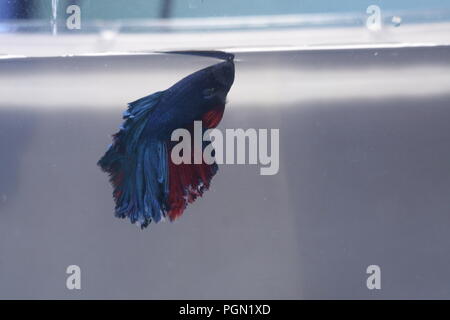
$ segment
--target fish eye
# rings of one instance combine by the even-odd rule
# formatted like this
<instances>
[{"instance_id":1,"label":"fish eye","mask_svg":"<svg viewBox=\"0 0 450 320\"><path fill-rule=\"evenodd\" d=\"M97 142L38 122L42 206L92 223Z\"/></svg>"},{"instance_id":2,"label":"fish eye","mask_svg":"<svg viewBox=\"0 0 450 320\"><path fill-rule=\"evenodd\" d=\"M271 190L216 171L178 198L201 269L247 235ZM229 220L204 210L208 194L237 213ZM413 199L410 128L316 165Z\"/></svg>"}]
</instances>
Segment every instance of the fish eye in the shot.
<instances>
[{"instance_id":1,"label":"fish eye","mask_svg":"<svg viewBox=\"0 0 450 320\"><path fill-rule=\"evenodd\" d=\"M203 93L204 98L208 99L213 97L215 92L215 88L207 88L205 89L204 89L202 93Z\"/></svg>"}]
</instances>

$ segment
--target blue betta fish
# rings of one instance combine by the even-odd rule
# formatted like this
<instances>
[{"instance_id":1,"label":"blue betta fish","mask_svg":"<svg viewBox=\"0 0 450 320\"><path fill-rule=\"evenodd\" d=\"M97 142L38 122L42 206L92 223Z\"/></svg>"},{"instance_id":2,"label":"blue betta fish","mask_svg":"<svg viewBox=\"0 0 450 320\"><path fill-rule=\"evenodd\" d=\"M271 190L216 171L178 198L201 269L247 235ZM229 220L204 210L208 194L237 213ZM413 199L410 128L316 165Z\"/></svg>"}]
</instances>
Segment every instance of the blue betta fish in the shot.
<instances>
[{"instance_id":1,"label":"blue betta fish","mask_svg":"<svg viewBox=\"0 0 450 320\"><path fill-rule=\"evenodd\" d=\"M225 61L202 69L187 76L166 90L154 93L130 103L123 115L124 122L119 132L113 135L113 143L98 162L101 169L109 174L115 202L115 215L120 218L129 218L132 223L137 223L143 228L147 227L152 221L156 223L166 216L172 221L181 216L188 203L192 202L209 188L211 180L218 170L217 163L207 164L203 162L199 164L173 164L170 154L174 144L171 140L171 135L174 130L181 128L189 130L192 134L194 121L202 121L204 130L215 128L221 120L224 112L226 97L234 81L234 55L223 52L200 52L172 52L170 53L192 54L219 58ZM209 143L203 143L203 149L207 147Z\"/></svg>"}]
</instances>

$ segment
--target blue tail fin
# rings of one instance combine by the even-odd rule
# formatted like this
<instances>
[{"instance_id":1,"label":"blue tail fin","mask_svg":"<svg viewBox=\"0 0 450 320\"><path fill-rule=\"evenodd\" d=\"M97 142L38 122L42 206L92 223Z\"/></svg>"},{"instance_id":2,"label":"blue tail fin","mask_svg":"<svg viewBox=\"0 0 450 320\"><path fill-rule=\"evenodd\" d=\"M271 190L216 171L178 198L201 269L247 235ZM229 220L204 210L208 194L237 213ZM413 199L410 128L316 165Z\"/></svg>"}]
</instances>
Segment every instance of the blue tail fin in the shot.
<instances>
[{"instance_id":1,"label":"blue tail fin","mask_svg":"<svg viewBox=\"0 0 450 320\"><path fill-rule=\"evenodd\" d=\"M166 210L163 206L168 195L168 156L166 142L142 136L149 119L149 115L158 103L163 92L158 92L130 103L128 109L124 114L125 121L119 132L114 135L113 143L98 163L102 170L109 173L111 182L114 188L113 194L116 204L115 212L117 217L124 218L128 217L132 223L138 222L143 229L152 221L158 222L165 214Z\"/></svg>"}]
</instances>

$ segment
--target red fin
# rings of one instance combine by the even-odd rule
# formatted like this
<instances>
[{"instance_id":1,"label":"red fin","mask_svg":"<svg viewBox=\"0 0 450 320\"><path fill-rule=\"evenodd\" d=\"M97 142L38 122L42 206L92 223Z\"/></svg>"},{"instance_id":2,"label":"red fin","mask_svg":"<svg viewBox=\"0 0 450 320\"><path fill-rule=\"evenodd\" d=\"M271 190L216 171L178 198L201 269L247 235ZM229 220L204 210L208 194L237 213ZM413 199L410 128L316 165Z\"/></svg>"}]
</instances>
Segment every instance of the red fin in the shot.
<instances>
[{"instance_id":1,"label":"red fin","mask_svg":"<svg viewBox=\"0 0 450 320\"><path fill-rule=\"evenodd\" d=\"M200 164L183 164L176 165L171 161L169 161L169 194L168 205L170 209L168 215L171 221L172 221L181 216L188 203L191 203L195 201L197 197L202 196L203 192L209 189L211 179L215 174L217 170L217 164L209 165L204 163Z\"/></svg>"},{"instance_id":2,"label":"red fin","mask_svg":"<svg viewBox=\"0 0 450 320\"><path fill-rule=\"evenodd\" d=\"M223 116L224 110L225 105L221 105L209 111L203 115L202 120L203 127L208 128L215 128L220 122Z\"/></svg>"},{"instance_id":3,"label":"red fin","mask_svg":"<svg viewBox=\"0 0 450 320\"><path fill-rule=\"evenodd\" d=\"M209 165L205 163L197 164L193 164L193 156L191 160L192 164L181 164L177 165L173 163L169 156L169 196L167 202L169 219L172 221L181 216L188 203L194 202L196 198L203 195L204 191L208 190L212 178L216 173L218 168L216 163ZM225 106L221 105L216 107L204 114L201 119L203 128L215 128L220 122L223 116ZM170 155L171 150L168 151Z\"/></svg>"}]
</instances>

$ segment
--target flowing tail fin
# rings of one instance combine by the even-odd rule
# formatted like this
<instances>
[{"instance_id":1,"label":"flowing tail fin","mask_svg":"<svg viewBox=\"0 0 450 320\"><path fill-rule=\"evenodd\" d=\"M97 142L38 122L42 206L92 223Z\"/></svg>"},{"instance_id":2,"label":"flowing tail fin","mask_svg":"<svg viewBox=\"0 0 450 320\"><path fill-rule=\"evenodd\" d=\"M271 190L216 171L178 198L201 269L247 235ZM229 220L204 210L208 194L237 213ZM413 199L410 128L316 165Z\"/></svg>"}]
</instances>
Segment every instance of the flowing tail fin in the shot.
<instances>
[{"instance_id":1,"label":"flowing tail fin","mask_svg":"<svg viewBox=\"0 0 450 320\"><path fill-rule=\"evenodd\" d=\"M122 218L128 217L132 223L138 222L144 229L151 221L158 222L166 214L165 200L168 196L168 163L167 142L142 136L147 123L149 114L158 102L162 92L158 92L130 103L128 109L124 114L125 121L120 131L113 136L113 143L102 158L97 162L104 172L109 173L110 181L114 187L113 196L116 204L115 211L116 216Z\"/></svg>"},{"instance_id":2,"label":"flowing tail fin","mask_svg":"<svg viewBox=\"0 0 450 320\"><path fill-rule=\"evenodd\" d=\"M181 216L188 203L194 202L197 198L202 196L204 192L209 189L210 183L213 177L218 172L218 167L216 163L210 164L203 163L199 164L174 164L170 159L169 164L169 196L167 200L167 207L169 208L168 215L172 222L180 216Z\"/></svg>"}]
</instances>

